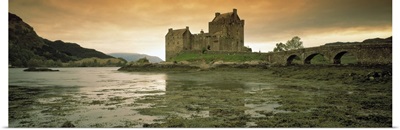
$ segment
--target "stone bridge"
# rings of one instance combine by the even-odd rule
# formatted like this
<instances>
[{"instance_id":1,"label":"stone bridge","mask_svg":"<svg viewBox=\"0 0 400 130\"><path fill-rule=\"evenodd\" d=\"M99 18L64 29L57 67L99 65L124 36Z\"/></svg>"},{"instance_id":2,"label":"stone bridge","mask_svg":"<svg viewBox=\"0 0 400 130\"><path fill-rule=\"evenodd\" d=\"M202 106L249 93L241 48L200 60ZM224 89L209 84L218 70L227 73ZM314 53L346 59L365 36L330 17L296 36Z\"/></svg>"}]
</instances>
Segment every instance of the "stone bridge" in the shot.
<instances>
[{"instance_id":1,"label":"stone bridge","mask_svg":"<svg viewBox=\"0 0 400 130\"><path fill-rule=\"evenodd\" d=\"M347 43L349 44L329 45L325 45L317 47L306 48L288 51L280 52L273 52L265 54L266 60L272 63L283 65L288 65L292 64L293 59L297 57L301 58L302 64L310 64L313 57L319 54L323 55L326 60L333 64L341 64L341 58L345 53L350 53L356 57L357 63L362 64L392 64L392 43Z\"/></svg>"}]
</instances>

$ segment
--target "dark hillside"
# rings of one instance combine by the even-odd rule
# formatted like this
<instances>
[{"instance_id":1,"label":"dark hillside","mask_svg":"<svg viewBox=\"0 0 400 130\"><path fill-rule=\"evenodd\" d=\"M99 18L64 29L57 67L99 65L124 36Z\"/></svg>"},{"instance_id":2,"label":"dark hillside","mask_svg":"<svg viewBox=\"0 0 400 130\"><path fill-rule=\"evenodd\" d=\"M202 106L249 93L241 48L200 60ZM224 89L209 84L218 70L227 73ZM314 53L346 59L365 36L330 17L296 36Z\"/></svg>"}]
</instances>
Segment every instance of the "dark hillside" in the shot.
<instances>
[{"instance_id":1,"label":"dark hillside","mask_svg":"<svg viewBox=\"0 0 400 130\"><path fill-rule=\"evenodd\" d=\"M62 40L57 40L53 42L46 39L44 39L45 43L51 47L59 51L68 55L69 56L75 56L81 58L89 58L93 57L104 58L114 58L114 57L107 55L94 49L92 49L84 48L79 45L75 43L71 43L60 41Z\"/></svg>"},{"instance_id":2,"label":"dark hillside","mask_svg":"<svg viewBox=\"0 0 400 130\"><path fill-rule=\"evenodd\" d=\"M43 38L37 35L37 34L32 27L15 14L9 13L9 22L8 20L9 28L9 41L8 45L9 53L9 65L16 67L41 66L61 66L62 62L77 61L86 58L96 57L104 59L107 58L115 58L93 49L83 48L79 45L75 43L66 43L60 40L54 41L54 42Z\"/></svg>"}]
</instances>

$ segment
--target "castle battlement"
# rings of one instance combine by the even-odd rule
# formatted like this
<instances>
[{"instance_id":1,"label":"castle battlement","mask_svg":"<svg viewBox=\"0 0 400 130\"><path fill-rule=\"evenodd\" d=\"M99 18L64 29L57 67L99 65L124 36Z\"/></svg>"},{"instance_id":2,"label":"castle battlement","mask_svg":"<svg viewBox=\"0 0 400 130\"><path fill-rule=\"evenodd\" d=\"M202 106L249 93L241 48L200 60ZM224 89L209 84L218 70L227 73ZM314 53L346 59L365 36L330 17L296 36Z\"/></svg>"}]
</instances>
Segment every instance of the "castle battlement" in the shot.
<instances>
[{"instance_id":1,"label":"castle battlement","mask_svg":"<svg viewBox=\"0 0 400 130\"><path fill-rule=\"evenodd\" d=\"M171 27L165 37L166 59L167 61L182 51L187 51L194 50L192 51L206 50L213 51L236 52L244 52L250 50L244 46L244 20L240 19L237 13L237 9L233 9L233 12L223 13L216 12L213 20L209 24L209 32L205 33L202 29L199 34L192 34L190 31L188 26L182 29L172 29Z\"/></svg>"}]
</instances>

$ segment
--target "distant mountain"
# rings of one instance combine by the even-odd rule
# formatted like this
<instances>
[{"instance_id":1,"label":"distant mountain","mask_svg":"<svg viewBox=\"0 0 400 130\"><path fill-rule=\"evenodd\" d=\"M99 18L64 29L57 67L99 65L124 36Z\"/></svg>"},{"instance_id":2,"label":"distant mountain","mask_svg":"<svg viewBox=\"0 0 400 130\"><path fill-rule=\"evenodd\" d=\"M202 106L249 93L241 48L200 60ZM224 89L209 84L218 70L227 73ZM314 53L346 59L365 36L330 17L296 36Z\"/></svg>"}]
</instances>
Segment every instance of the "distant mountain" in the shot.
<instances>
[{"instance_id":1,"label":"distant mountain","mask_svg":"<svg viewBox=\"0 0 400 130\"><path fill-rule=\"evenodd\" d=\"M154 56L146 55L146 54L130 53L109 53L111 54L107 54L118 58L122 58L128 61L128 62L140 60L138 59L145 57L152 63L156 63L164 61L158 57Z\"/></svg>"},{"instance_id":2,"label":"distant mountain","mask_svg":"<svg viewBox=\"0 0 400 130\"><path fill-rule=\"evenodd\" d=\"M384 38L379 38L367 39L361 42L339 42L327 43L324 45L336 45L345 44L364 43L392 43L392 36L391 36L387 38L382 39Z\"/></svg>"},{"instance_id":3,"label":"distant mountain","mask_svg":"<svg viewBox=\"0 0 400 130\"><path fill-rule=\"evenodd\" d=\"M96 50L84 48L75 43L66 43L59 40L55 41L51 41L38 36L32 27L26 23L19 17L15 14L9 13L9 22L8 20L9 28L9 64L16 67L41 66L51 66L56 64L58 65L71 61L77 61L86 58L96 57L101 58L114 58Z\"/></svg>"}]
</instances>

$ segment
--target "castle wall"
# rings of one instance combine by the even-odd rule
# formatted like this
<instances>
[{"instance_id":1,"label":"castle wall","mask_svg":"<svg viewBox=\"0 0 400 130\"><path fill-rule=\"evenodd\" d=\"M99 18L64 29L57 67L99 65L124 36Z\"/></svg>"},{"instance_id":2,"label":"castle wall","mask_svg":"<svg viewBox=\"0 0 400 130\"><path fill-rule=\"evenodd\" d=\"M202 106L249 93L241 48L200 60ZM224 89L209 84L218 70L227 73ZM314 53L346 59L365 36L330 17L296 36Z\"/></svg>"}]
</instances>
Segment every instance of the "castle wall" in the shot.
<instances>
[{"instance_id":1,"label":"castle wall","mask_svg":"<svg viewBox=\"0 0 400 130\"><path fill-rule=\"evenodd\" d=\"M219 40L220 41L218 37L214 36L211 36L209 40L210 40L209 44L206 45L211 47L211 49L209 50L214 51L220 51L221 49L220 44Z\"/></svg>"},{"instance_id":2,"label":"castle wall","mask_svg":"<svg viewBox=\"0 0 400 130\"><path fill-rule=\"evenodd\" d=\"M191 35L190 31L188 31L184 33L182 39L182 45L183 43L182 47L184 47L181 49L186 50L191 50L192 49L191 45L192 45L191 41L192 33Z\"/></svg>"},{"instance_id":3,"label":"castle wall","mask_svg":"<svg viewBox=\"0 0 400 130\"><path fill-rule=\"evenodd\" d=\"M205 37L207 36L204 34L194 34L192 37L192 50L203 50L201 49L206 48L207 44L210 44L208 43L209 41L209 37Z\"/></svg>"}]
</instances>

